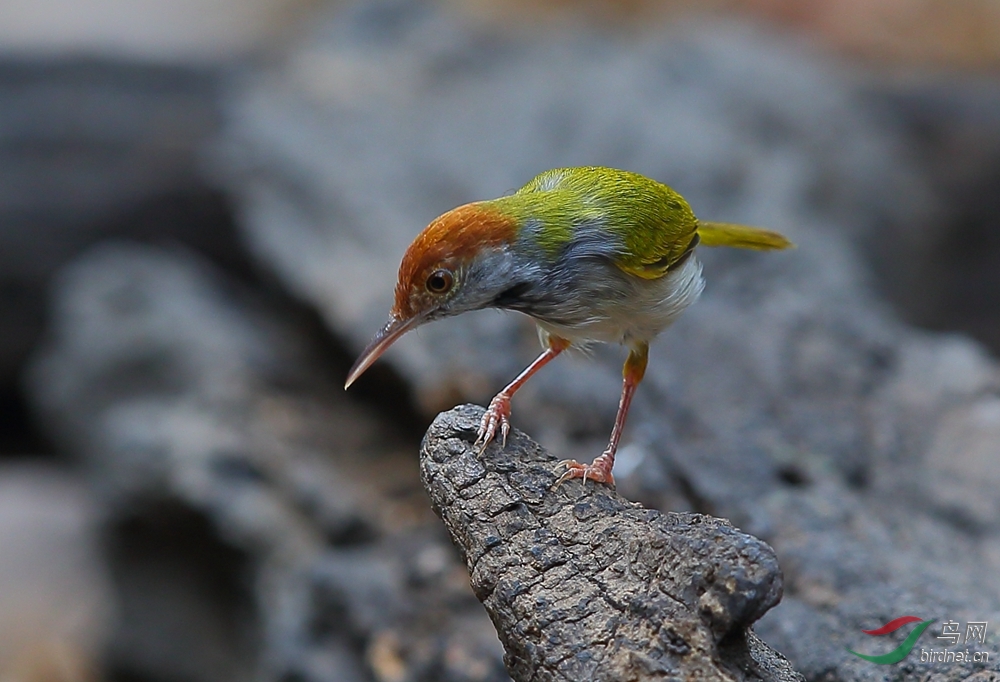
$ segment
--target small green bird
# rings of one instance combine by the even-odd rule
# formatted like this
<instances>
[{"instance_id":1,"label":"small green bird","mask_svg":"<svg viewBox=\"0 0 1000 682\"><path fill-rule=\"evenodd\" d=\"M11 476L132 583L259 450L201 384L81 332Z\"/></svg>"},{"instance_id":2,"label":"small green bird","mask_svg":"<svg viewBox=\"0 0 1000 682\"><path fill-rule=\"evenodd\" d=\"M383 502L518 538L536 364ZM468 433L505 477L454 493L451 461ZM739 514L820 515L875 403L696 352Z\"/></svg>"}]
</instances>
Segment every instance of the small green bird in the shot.
<instances>
[{"instance_id":1,"label":"small green bird","mask_svg":"<svg viewBox=\"0 0 1000 682\"><path fill-rule=\"evenodd\" d=\"M435 219L416 238L401 260L390 319L378 332L350 370L344 388L348 387L394 342L406 332L426 322L488 307L522 311L536 320L545 351L492 400L482 420L476 443L485 449L499 430L504 444L509 430L511 396L536 372L567 348L597 342L624 344L629 348L620 403L607 450L588 465L569 459L557 484L575 477L613 484L612 468L632 397L647 366L649 343L697 299L703 289L702 266L693 253L698 244L765 250L789 248L792 244L778 233L746 226L698 221L687 202L674 190L641 174L601 167L559 168L541 173L512 195L460 206Z\"/></svg>"}]
</instances>

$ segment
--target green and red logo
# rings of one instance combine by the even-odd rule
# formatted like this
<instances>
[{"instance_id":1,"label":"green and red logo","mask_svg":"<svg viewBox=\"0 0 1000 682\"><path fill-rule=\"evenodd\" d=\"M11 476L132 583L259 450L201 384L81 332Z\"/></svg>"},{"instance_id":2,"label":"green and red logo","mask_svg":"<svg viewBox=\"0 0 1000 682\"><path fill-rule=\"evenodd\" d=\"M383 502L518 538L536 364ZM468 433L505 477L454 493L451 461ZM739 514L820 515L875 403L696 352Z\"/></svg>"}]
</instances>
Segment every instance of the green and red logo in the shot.
<instances>
[{"instance_id":1,"label":"green and red logo","mask_svg":"<svg viewBox=\"0 0 1000 682\"><path fill-rule=\"evenodd\" d=\"M919 623L899 646L886 654L876 656L862 654L849 649L847 651L858 657L875 664L885 665L898 663L907 657L915 645L917 640L935 620L923 620L914 616L904 616L893 620L879 628L871 630L861 630L865 634L873 636L881 636L894 632L904 626L914 622Z\"/></svg>"}]
</instances>

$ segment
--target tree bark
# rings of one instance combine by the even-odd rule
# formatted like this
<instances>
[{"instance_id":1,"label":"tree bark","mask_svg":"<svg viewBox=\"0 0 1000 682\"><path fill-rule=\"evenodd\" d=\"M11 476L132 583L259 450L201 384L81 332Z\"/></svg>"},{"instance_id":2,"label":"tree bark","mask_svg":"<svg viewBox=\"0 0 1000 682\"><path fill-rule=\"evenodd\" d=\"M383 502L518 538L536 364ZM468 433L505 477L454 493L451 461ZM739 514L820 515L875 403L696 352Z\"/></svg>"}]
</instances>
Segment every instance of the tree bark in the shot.
<instances>
[{"instance_id":1,"label":"tree bark","mask_svg":"<svg viewBox=\"0 0 1000 682\"><path fill-rule=\"evenodd\" d=\"M507 669L516 682L543 680L800 680L788 661L759 641L748 627L781 599L782 577L775 554L767 544L738 530L725 520L689 513L659 513L623 499L609 486L571 481L553 489L558 467L554 457L521 433L514 430L505 447L494 441L481 455L473 445L483 409L467 404L439 415L426 434L421 453L421 473L433 505L469 567L473 590L486 608L505 648Z\"/></svg>"}]
</instances>

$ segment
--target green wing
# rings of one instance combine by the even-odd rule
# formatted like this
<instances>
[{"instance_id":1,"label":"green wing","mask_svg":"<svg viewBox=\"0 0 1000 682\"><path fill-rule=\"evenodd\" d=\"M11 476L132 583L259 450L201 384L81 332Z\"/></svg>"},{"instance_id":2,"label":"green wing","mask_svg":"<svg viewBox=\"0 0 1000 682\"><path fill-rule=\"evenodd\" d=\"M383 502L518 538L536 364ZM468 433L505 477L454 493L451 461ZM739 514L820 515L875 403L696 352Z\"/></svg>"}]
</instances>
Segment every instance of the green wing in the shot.
<instances>
[{"instance_id":1,"label":"green wing","mask_svg":"<svg viewBox=\"0 0 1000 682\"><path fill-rule=\"evenodd\" d=\"M614 263L623 271L645 279L655 279L663 276L697 244L698 223L689 205L680 195L667 186L636 173L600 167L554 169L542 173L518 191L517 195L541 193L550 197L541 208L546 212L546 239L554 250L572 238L574 227L587 222L601 224L621 246Z\"/></svg>"}]
</instances>

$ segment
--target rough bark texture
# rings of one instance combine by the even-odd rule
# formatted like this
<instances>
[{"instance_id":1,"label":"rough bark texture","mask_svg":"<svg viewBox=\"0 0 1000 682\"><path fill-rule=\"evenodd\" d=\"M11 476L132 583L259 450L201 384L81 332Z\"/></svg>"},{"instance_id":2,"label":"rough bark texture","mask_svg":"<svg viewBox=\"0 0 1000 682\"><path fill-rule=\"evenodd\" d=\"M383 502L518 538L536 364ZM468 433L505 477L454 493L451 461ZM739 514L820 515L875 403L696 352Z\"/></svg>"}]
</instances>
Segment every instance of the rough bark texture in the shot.
<instances>
[{"instance_id":1,"label":"rough bark texture","mask_svg":"<svg viewBox=\"0 0 1000 682\"><path fill-rule=\"evenodd\" d=\"M727 521L697 514L660 513L630 502L606 486L571 481L553 490L557 459L516 430L504 448L493 442L481 456L474 444L483 408L469 405L438 415L421 447L421 474L434 506L465 558L474 590L487 609L505 646L508 671L517 682L535 680L800 679L784 659L763 647L750 651L747 628L781 599L782 577L772 548L735 528Z\"/></svg>"}]
</instances>

